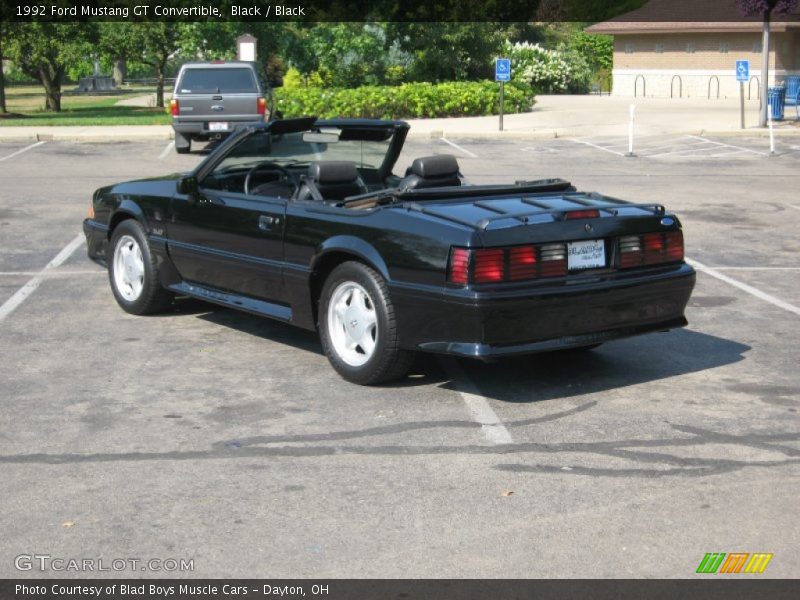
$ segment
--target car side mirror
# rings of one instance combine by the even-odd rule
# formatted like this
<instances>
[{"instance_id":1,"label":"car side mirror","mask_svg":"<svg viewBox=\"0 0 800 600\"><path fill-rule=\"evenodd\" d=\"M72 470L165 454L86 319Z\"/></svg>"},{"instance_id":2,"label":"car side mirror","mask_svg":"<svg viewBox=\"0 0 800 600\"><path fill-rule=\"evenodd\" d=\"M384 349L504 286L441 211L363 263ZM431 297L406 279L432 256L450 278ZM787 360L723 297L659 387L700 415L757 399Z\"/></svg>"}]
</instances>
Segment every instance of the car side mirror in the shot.
<instances>
[{"instance_id":1,"label":"car side mirror","mask_svg":"<svg viewBox=\"0 0 800 600\"><path fill-rule=\"evenodd\" d=\"M192 176L181 177L177 182L177 189L178 193L185 195L192 196L196 194L199 190L198 182L196 177Z\"/></svg>"}]
</instances>

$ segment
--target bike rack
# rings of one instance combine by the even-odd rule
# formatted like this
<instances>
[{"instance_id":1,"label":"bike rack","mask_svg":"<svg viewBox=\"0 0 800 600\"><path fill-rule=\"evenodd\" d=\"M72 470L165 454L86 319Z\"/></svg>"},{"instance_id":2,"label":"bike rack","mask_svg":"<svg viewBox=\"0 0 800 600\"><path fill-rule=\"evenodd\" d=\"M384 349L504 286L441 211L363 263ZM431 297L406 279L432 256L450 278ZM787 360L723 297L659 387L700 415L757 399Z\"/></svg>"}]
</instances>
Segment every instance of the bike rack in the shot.
<instances>
[{"instance_id":1,"label":"bike rack","mask_svg":"<svg viewBox=\"0 0 800 600\"><path fill-rule=\"evenodd\" d=\"M646 97L646 80L644 75L639 74L636 78L634 84L634 97L638 97L638 82L640 78L642 81L642 93L643 97Z\"/></svg>"},{"instance_id":2,"label":"bike rack","mask_svg":"<svg viewBox=\"0 0 800 600\"><path fill-rule=\"evenodd\" d=\"M712 83L715 79L717 84L716 91L716 99L719 99L720 93L720 84L719 79L716 75L712 75L709 79L708 86L708 93L707 98L710 99L711 97L711 89Z\"/></svg>"},{"instance_id":3,"label":"bike rack","mask_svg":"<svg viewBox=\"0 0 800 600\"><path fill-rule=\"evenodd\" d=\"M759 77L754 75L750 79L748 83L748 100L750 100L752 95L752 83L754 80L758 83L757 88L758 99L761 100L761 88L760 81Z\"/></svg>"},{"instance_id":4,"label":"bike rack","mask_svg":"<svg viewBox=\"0 0 800 600\"><path fill-rule=\"evenodd\" d=\"M679 75L675 75L672 79L670 85L670 92L671 96L669 97L673 98L674 96L674 82L677 77L679 84L679 98L682 98L682 79Z\"/></svg>"}]
</instances>

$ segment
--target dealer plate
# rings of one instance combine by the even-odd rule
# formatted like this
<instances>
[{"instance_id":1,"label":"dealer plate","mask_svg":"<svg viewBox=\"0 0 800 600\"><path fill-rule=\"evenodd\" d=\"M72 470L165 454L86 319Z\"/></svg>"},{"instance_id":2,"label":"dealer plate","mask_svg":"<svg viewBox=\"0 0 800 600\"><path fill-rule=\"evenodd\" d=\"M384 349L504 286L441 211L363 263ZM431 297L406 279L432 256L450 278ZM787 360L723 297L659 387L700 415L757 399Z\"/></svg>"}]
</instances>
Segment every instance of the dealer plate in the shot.
<instances>
[{"instance_id":1,"label":"dealer plate","mask_svg":"<svg viewBox=\"0 0 800 600\"><path fill-rule=\"evenodd\" d=\"M228 122L209 122L208 127L209 131L219 132L220 131L228 131L229 127Z\"/></svg>"},{"instance_id":2,"label":"dealer plate","mask_svg":"<svg viewBox=\"0 0 800 600\"><path fill-rule=\"evenodd\" d=\"M586 240L567 243L568 265L568 270L577 270L606 267L604 239L598 239L596 240Z\"/></svg>"}]
</instances>

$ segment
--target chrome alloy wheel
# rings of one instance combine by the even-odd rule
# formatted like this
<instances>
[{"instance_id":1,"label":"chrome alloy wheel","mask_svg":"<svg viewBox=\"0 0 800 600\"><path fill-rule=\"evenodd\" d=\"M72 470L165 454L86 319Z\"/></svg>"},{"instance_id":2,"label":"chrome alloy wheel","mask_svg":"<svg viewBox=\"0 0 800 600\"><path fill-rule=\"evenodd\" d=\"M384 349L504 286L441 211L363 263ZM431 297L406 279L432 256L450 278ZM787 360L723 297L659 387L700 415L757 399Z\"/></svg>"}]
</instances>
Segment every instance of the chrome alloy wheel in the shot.
<instances>
[{"instance_id":1,"label":"chrome alloy wheel","mask_svg":"<svg viewBox=\"0 0 800 600\"><path fill-rule=\"evenodd\" d=\"M352 281L346 281L337 286L333 292L328 306L327 327L332 345L336 353L344 362L353 367L359 367L369 361L375 351L378 334L378 322L373 300L362 286Z\"/></svg>"},{"instance_id":2,"label":"chrome alloy wheel","mask_svg":"<svg viewBox=\"0 0 800 600\"><path fill-rule=\"evenodd\" d=\"M114 250L113 265L114 284L118 292L126 301L133 302L137 300L141 294L144 286L145 269L142 252L138 243L132 236L124 235L118 241Z\"/></svg>"}]
</instances>

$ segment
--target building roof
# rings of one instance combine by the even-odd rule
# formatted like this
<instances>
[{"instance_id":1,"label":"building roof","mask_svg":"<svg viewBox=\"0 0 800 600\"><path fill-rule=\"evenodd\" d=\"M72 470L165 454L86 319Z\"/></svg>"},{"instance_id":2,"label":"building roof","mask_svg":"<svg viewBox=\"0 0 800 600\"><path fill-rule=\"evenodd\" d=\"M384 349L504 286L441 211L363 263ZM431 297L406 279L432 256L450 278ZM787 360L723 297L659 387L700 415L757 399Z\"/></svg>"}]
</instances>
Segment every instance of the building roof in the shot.
<instances>
[{"instance_id":1,"label":"building roof","mask_svg":"<svg viewBox=\"0 0 800 600\"><path fill-rule=\"evenodd\" d=\"M762 20L761 15L742 16L736 0L651 0L646 4L638 9L591 26L585 30L589 33L619 35L629 34L705 32L761 32ZM800 2L789 14L772 14L771 31L785 31L789 29L800 28Z\"/></svg>"}]
</instances>

